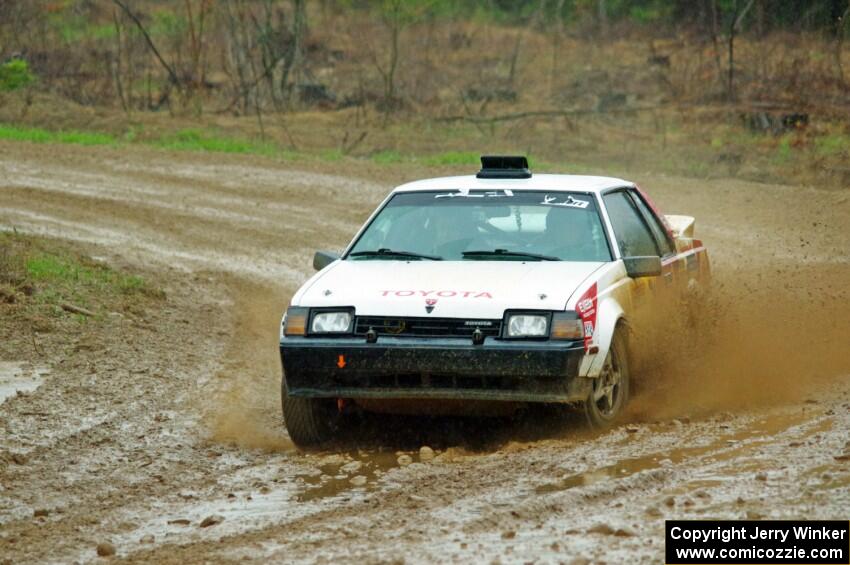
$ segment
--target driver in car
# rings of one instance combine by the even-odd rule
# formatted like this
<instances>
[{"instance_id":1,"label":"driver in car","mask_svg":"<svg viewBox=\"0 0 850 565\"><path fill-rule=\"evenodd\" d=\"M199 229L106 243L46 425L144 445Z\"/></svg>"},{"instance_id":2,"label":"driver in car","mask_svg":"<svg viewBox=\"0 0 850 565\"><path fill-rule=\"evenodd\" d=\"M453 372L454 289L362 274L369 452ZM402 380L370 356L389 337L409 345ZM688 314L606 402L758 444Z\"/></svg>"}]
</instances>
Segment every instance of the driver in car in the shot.
<instances>
[{"instance_id":1,"label":"driver in car","mask_svg":"<svg viewBox=\"0 0 850 565\"><path fill-rule=\"evenodd\" d=\"M541 253L557 257L563 260L578 261L596 261L599 255L591 224L588 220L588 212L584 210L575 208L553 206L546 215L545 230L538 241L538 245Z\"/></svg>"}]
</instances>

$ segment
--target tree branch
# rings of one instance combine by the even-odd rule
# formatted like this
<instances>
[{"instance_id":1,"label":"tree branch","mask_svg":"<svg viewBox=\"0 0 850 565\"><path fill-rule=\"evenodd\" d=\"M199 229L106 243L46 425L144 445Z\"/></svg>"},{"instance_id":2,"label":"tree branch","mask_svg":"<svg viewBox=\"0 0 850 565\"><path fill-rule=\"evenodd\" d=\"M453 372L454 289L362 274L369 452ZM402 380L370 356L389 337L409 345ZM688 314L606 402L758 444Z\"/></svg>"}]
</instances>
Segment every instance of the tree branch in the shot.
<instances>
[{"instance_id":1,"label":"tree branch","mask_svg":"<svg viewBox=\"0 0 850 565\"><path fill-rule=\"evenodd\" d=\"M166 62L159 52L141 21L121 0L112 0L135 24L142 34L147 44L152 52L164 69L168 72L171 82L180 88L180 81L172 67Z\"/></svg>"},{"instance_id":2,"label":"tree branch","mask_svg":"<svg viewBox=\"0 0 850 565\"><path fill-rule=\"evenodd\" d=\"M652 110L662 108L659 104L651 106L642 106L608 110L605 112L600 112L594 109L549 110L530 111L499 115L488 117L484 117L465 115L448 116L435 118L435 122L446 122L465 121L478 124L485 123L492 123L518 120L527 118L542 117L556 117L580 115L612 113L626 113L636 111Z\"/></svg>"},{"instance_id":3,"label":"tree branch","mask_svg":"<svg viewBox=\"0 0 850 565\"><path fill-rule=\"evenodd\" d=\"M748 4L743 8L738 16L734 19L733 26L732 30L738 30L744 18L747 14L753 5L755 0L749 0Z\"/></svg>"}]
</instances>

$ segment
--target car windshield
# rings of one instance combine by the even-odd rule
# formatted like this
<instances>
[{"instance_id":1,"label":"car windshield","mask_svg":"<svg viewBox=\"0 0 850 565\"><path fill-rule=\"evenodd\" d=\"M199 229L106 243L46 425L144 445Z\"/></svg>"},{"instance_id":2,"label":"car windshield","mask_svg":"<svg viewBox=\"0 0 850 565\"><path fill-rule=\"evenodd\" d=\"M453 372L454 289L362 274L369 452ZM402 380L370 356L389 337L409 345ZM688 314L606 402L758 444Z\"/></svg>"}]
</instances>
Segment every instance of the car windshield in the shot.
<instances>
[{"instance_id":1,"label":"car windshield","mask_svg":"<svg viewBox=\"0 0 850 565\"><path fill-rule=\"evenodd\" d=\"M594 198L589 194L564 192L493 190L489 191L447 191L396 193L368 226L346 257L353 260L409 260L560 261L611 261L611 254Z\"/></svg>"}]
</instances>

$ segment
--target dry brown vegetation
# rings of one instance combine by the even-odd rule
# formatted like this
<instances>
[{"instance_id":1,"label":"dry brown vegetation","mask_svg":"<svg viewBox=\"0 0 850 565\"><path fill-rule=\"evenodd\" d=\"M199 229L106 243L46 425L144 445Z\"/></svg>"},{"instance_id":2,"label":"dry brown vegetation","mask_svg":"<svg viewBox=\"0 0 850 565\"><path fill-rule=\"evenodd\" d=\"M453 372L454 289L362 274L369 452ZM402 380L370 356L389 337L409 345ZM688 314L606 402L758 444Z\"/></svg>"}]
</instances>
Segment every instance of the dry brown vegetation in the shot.
<instances>
[{"instance_id":1,"label":"dry brown vegetation","mask_svg":"<svg viewBox=\"0 0 850 565\"><path fill-rule=\"evenodd\" d=\"M764 27L770 1L732 3L700 2L700 13L684 23L648 25L626 19L598 21L579 9L569 18L550 18L545 11L565 4L540 2L512 21L439 11L436 3L388 1L368 3L186 0L165 3L91 0L84 2L9 2L5 7L0 32L0 56L25 58L37 80L23 89L2 95L0 119L5 124L105 131L123 139L150 141L178 149L182 142L215 139L251 140L266 153L283 150L334 159L349 155L387 162L431 156L435 164L472 163L480 151L523 151L558 168L623 170L637 168L709 177L732 176L773 181L845 186L850 182L850 102L847 87L850 59L844 19L819 29ZM216 143L201 143L203 149L216 150Z\"/></svg>"}]
</instances>

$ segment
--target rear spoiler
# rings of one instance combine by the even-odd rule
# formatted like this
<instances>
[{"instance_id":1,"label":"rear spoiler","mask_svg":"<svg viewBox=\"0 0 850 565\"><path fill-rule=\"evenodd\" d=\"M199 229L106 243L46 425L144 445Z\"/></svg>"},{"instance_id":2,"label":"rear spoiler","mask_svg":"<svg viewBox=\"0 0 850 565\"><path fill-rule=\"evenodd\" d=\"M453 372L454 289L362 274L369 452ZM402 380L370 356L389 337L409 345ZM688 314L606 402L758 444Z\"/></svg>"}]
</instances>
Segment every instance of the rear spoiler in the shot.
<instances>
[{"instance_id":1,"label":"rear spoiler","mask_svg":"<svg viewBox=\"0 0 850 565\"><path fill-rule=\"evenodd\" d=\"M695 218L690 216L678 215L665 215L665 218L673 233L674 238L681 238L692 239L694 236Z\"/></svg>"}]
</instances>

